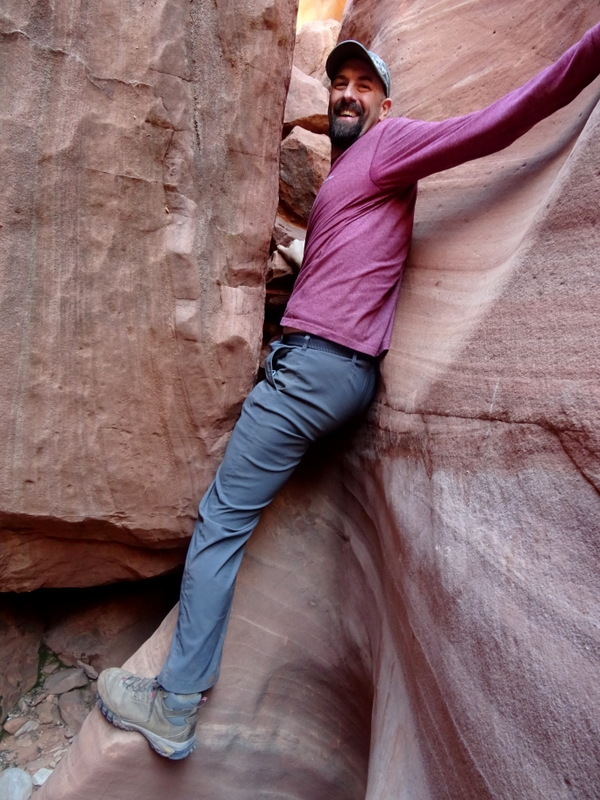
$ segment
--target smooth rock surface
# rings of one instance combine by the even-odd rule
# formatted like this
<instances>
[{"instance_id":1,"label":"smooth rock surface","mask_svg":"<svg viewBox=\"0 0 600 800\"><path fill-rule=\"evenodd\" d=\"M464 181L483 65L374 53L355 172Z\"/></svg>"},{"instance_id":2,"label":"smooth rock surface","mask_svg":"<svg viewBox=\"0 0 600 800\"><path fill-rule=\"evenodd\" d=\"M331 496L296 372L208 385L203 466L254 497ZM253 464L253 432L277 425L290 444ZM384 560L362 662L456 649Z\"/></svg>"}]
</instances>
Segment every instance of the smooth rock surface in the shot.
<instances>
[{"instance_id":1,"label":"smooth rock surface","mask_svg":"<svg viewBox=\"0 0 600 800\"><path fill-rule=\"evenodd\" d=\"M96 709L86 720L74 745L40 794L40 800L111 796L118 792L119 800L166 795L221 800L270 796L317 800L352 800L364 797L369 748L371 700L369 633L354 615L355 587L361 592L360 574L350 549L330 515L337 487L318 463L327 455L323 451L317 461L305 467L292 483L298 489L279 497L256 536L255 544L240 573L221 679L200 715L197 751L177 766L151 752L142 736L112 728ZM155 674L168 645L175 617L172 613L145 646L126 665L144 675ZM279 519L286 518L296 535L282 534ZM122 770L129 763L127 777Z\"/></svg>"}]
</instances>

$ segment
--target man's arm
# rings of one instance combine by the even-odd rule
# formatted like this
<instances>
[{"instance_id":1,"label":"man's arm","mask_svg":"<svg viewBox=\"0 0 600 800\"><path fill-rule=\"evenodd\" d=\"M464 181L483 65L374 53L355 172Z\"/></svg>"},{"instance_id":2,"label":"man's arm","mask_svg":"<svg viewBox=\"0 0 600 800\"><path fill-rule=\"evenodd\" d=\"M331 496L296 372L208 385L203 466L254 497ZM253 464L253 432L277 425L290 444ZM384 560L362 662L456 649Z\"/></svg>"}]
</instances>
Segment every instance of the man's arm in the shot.
<instances>
[{"instance_id":1,"label":"man's arm","mask_svg":"<svg viewBox=\"0 0 600 800\"><path fill-rule=\"evenodd\" d=\"M555 62L525 84L484 109L466 115L437 122L429 122L399 118L387 121L373 160L370 176L375 183L383 188L414 183L425 176L492 153L508 146L538 122L569 103L600 74L600 24L597 24Z\"/></svg>"}]
</instances>

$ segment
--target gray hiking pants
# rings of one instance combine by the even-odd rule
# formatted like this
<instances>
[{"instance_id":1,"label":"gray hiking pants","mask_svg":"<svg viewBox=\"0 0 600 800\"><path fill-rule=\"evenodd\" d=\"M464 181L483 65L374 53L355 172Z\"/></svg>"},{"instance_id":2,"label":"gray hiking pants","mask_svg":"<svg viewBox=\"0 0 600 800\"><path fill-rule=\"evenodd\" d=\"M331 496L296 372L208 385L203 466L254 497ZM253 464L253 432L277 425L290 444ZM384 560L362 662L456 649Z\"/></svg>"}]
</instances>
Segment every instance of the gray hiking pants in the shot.
<instances>
[{"instance_id":1,"label":"gray hiking pants","mask_svg":"<svg viewBox=\"0 0 600 800\"><path fill-rule=\"evenodd\" d=\"M192 693L210 688L218 678L224 638L232 601L235 581L245 544L258 522L261 513L292 473L311 443L321 436L338 428L365 409L373 397L377 379L377 366L375 360L313 336L292 334L273 344L265 365L266 378L256 386L246 399L215 478L199 505L199 514L188 551L181 589L179 614L168 657L157 680L167 690L180 693ZM325 352L317 347L329 347L332 352Z\"/></svg>"}]
</instances>

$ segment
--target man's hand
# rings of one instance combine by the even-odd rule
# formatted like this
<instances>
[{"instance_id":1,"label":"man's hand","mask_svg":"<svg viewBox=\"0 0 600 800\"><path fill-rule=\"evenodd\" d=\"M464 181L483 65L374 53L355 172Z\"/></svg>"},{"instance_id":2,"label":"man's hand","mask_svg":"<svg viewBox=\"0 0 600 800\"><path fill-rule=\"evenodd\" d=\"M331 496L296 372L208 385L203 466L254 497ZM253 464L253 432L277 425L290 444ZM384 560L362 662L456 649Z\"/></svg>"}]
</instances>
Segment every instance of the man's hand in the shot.
<instances>
[{"instance_id":1,"label":"man's hand","mask_svg":"<svg viewBox=\"0 0 600 800\"><path fill-rule=\"evenodd\" d=\"M278 245L277 250L291 266L299 270L302 264L305 244L304 240L298 239L294 239L289 246Z\"/></svg>"}]
</instances>

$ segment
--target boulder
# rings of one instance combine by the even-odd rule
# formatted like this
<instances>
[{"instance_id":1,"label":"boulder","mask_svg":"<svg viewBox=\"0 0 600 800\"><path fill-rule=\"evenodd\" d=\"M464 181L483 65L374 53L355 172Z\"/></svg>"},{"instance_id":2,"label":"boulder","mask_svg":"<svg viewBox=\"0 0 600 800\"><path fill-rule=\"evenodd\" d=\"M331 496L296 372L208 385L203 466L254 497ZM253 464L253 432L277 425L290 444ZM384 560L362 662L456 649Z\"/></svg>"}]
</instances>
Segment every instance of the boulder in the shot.
<instances>
[{"instance_id":1,"label":"boulder","mask_svg":"<svg viewBox=\"0 0 600 800\"><path fill-rule=\"evenodd\" d=\"M301 224L306 224L317 192L329 172L331 145L328 137L310 132L297 126L284 140L281 145L280 192L280 207L288 217Z\"/></svg>"},{"instance_id":2,"label":"boulder","mask_svg":"<svg viewBox=\"0 0 600 800\"><path fill-rule=\"evenodd\" d=\"M339 21L341 13L335 19L317 20L306 21L297 33L294 54L294 64L300 71L324 84L329 83L325 70L325 64L328 55L337 42L341 25ZM338 3L340 7L344 3ZM335 13L336 9L331 10Z\"/></svg>"},{"instance_id":3,"label":"boulder","mask_svg":"<svg viewBox=\"0 0 600 800\"><path fill-rule=\"evenodd\" d=\"M284 135L288 134L296 125L318 134L328 134L328 92L322 83L300 71L297 67L293 66L291 80L284 113Z\"/></svg>"},{"instance_id":4,"label":"boulder","mask_svg":"<svg viewBox=\"0 0 600 800\"><path fill-rule=\"evenodd\" d=\"M0 582L4 591L27 591L43 586L84 586L163 573L181 562L199 498L212 476L242 401L254 381L258 363L264 302L263 278L277 202L278 141L293 52L295 3L254 0L236 11L171 0L125 9L114 0L104 0L74 11L66 0L50 4L9 4L0 21L4 98L0 112L3 221L0 256L4 277L0 289L0 439L4 444L0 475Z\"/></svg>"}]
</instances>

